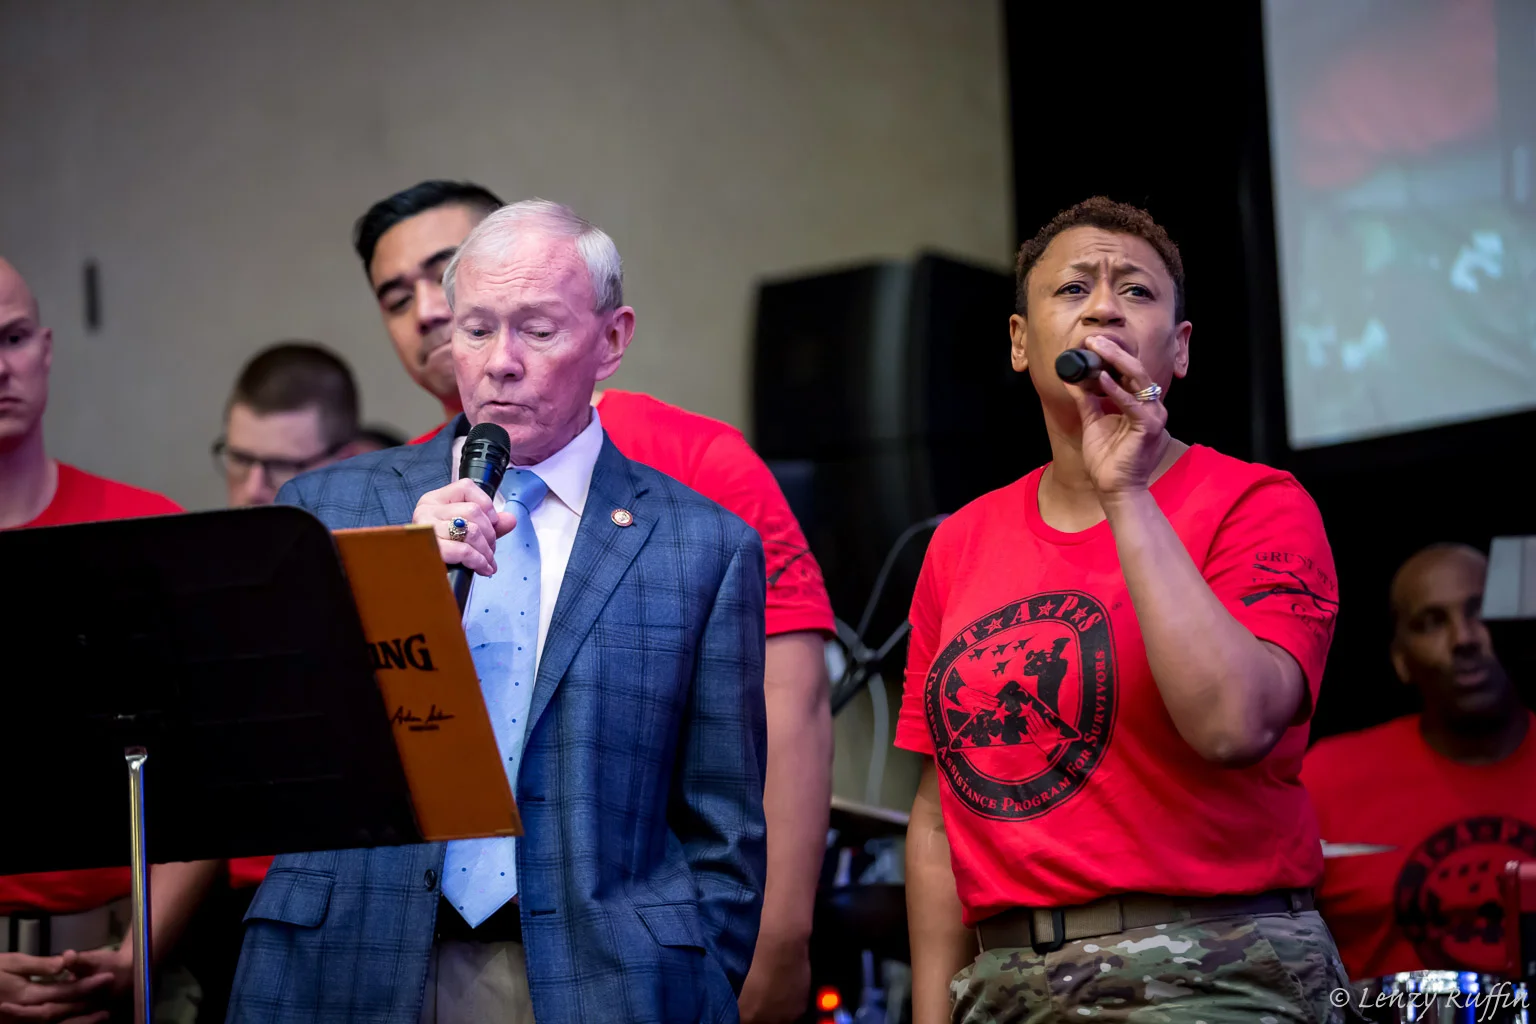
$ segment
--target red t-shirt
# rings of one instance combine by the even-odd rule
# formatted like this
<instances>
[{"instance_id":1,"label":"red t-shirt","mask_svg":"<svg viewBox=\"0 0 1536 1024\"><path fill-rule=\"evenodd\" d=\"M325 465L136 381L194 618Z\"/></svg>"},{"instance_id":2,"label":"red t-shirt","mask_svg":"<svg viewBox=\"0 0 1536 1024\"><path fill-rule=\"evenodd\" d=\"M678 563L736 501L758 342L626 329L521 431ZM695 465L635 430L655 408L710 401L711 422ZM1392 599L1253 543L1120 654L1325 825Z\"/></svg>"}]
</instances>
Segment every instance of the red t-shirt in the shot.
<instances>
[{"instance_id":1,"label":"red t-shirt","mask_svg":"<svg viewBox=\"0 0 1536 1024\"><path fill-rule=\"evenodd\" d=\"M738 430L724 423L668 404L644 394L605 389L597 405L605 431L623 455L674 478L740 517L760 534L765 548L767 573L766 626L768 636L804 631L835 632L833 615L821 571L775 477Z\"/></svg>"},{"instance_id":2,"label":"red t-shirt","mask_svg":"<svg viewBox=\"0 0 1536 1024\"><path fill-rule=\"evenodd\" d=\"M431 440L447 425L447 421L432 428L427 432L408 442L411 445L416 445L423 444Z\"/></svg>"},{"instance_id":3,"label":"red t-shirt","mask_svg":"<svg viewBox=\"0 0 1536 1024\"><path fill-rule=\"evenodd\" d=\"M262 856L231 859L228 863L229 885L234 889L258 886L264 879L274 860L274 856Z\"/></svg>"},{"instance_id":4,"label":"red t-shirt","mask_svg":"<svg viewBox=\"0 0 1536 1024\"><path fill-rule=\"evenodd\" d=\"M1321 740L1307 755L1303 775L1316 809L1325 849L1325 877L1319 893L1320 907L1352 978L1363 979L1426 969L1504 973L1506 924L1498 900L1498 877L1509 860L1536 860L1536 715L1521 748L1498 764L1473 766L1453 762L1430 749L1419 732L1419 716L1413 714L1361 732Z\"/></svg>"},{"instance_id":5,"label":"red t-shirt","mask_svg":"<svg viewBox=\"0 0 1536 1024\"><path fill-rule=\"evenodd\" d=\"M39 516L21 528L29 528L177 513L183 509L159 494L90 474L63 463L58 464L58 485L54 498ZM131 884L128 867L0 876L0 915L21 911L41 911L51 913L74 913L93 909L129 895Z\"/></svg>"},{"instance_id":6,"label":"red t-shirt","mask_svg":"<svg viewBox=\"0 0 1536 1024\"><path fill-rule=\"evenodd\" d=\"M1298 776L1309 727L1293 725L1266 759L1247 770L1221 769L1205 761L1179 736L1156 687L1108 522L1074 534L1057 531L1042 521L1037 504L1043 468L966 506L940 526L931 541L914 595L906 688L896 734L897 746L935 757L954 872L967 926L1009 907L1070 906L1129 891L1184 896L1234 895L1315 884L1323 872L1316 823ZM1332 557L1317 507L1291 475L1195 446L1150 487L1153 495L1226 610L1256 636L1289 651L1304 671L1313 707L1332 634L1338 598ZM1188 656L1202 656L1196 640Z\"/></svg>"},{"instance_id":7,"label":"red t-shirt","mask_svg":"<svg viewBox=\"0 0 1536 1024\"><path fill-rule=\"evenodd\" d=\"M160 494L94 475L61 462L58 466L58 483L53 499L40 515L20 528L51 526L179 513L183 511L180 506Z\"/></svg>"}]
</instances>

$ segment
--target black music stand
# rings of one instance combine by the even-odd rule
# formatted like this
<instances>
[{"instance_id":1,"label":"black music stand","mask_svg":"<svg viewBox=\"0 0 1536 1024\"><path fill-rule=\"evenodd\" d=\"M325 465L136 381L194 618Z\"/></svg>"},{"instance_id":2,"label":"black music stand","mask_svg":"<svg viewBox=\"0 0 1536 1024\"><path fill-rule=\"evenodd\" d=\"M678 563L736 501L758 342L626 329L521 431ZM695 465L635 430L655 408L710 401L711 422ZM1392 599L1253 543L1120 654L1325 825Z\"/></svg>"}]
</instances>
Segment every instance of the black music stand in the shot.
<instances>
[{"instance_id":1,"label":"black music stand","mask_svg":"<svg viewBox=\"0 0 1536 1024\"><path fill-rule=\"evenodd\" d=\"M327 528L306 512L286 506L0 532L0 657L9 662L0 710L11 763L26 766L25 791L0 850L0 874L131 865L133 876L135 1011L145 1023L151 1006L148 864L421 842L412 803L350 590ZM125 776L130 788L129 815L122 800Z\"/></svg>"}]
</instances>

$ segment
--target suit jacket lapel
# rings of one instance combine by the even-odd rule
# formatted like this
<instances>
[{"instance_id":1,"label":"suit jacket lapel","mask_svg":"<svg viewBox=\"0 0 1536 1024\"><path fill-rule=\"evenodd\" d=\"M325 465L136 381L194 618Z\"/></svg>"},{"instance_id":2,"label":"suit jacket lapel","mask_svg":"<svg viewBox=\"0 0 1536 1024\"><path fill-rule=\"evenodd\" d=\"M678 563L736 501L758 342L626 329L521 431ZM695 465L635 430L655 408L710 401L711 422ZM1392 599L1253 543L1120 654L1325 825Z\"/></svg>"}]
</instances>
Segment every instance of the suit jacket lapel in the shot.
<instances>
[{"instance_id":1,"label":"suit jacket lapel","mask_svg":"<svg viewBox=\"0 0 1536 1024\"><path fill-rule=\"evenodd\" d=\"M444 486L450 482L450 461L453 443L462 414L452 420L429 441L411 447L410 451L394 463L393 467L398 476L393 487L387 486L381 487L379 496L389 524L405 524L410 522L417 503L422 494Z\"/></svg>"},{"instance_id":2,"label":"suit jacket lapel","mask_svg":"<svg viewBox=\"0 0 1536 1024\"><path fill-rule=\"evenodd\" d=\"M541 657L527 728L530 735L558 686L576 652L656 524L656 510L639 501L647 489L634 478L629 462L606 436L594 469L591 486ZM626 509L633 518L631 524L623 527L614 521L613 512Z\"/></svg>"}]
</instances>

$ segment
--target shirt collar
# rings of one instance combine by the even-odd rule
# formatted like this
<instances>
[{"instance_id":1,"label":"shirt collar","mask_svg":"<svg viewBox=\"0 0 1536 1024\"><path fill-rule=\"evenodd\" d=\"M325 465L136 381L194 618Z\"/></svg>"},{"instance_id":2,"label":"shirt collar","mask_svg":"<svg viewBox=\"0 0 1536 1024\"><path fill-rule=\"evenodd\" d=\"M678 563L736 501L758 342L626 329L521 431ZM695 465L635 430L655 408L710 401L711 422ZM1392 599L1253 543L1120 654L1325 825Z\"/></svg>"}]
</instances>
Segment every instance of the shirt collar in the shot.
<instances>
[{"instance_id":1,"label":"shirt collar","mask_svg":"<svg viewBox=\"0 0 1536 1024\"><path fill-rule=\"evenodd\" d=\"M591 480L603 441L603 432L598 410L593 406L589 424L563 448L536 465L511 467L533 472L543 480L551 494L581 517L590 490ZM465 441L465 437L458 437L452 446L450 462L450 480L456 473Z\"/></svg>"},{"instance_id":2,"label":"shirt collar","mask_svg":"<svg viewBox=\"0 0 1536 1024\"><path fill-rule=\"evenodd\" d=\"M603 432L597 408L592 408L590 423L563 448L537 465L515 467L533 472L543 480L550 492L579 516L583 513L596 463L603 444Z\"/></svg>"}]
</instances>

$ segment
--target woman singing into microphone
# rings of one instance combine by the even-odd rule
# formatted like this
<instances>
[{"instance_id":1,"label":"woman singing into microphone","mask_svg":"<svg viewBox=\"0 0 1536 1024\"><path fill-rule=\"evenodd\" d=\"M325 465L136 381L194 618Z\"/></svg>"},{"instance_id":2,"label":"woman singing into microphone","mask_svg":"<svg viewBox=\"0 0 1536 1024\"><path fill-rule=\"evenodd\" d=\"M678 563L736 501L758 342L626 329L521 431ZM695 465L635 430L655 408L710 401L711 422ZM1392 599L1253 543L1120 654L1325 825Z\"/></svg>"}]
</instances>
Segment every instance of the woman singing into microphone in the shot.
<instances>
[{"instance_id":1,"label":"woman singing into microphone","mask_svg":"<svg viewBox=\"0 0 1536 1024\"><path fill-rule=\"evenodd\" d=\"M1019 251L1011 363L1034 380L1052 447L1052 463L969 504L947 520L933 537L914 596L906 690L896 744L928 756L908 827L907 879L916 1023L1143 1019L1195 1023L1354 1019L1332 991L1348 984L1333 942L1311 901L1323 864L1314 816L1298 776L1338 604L1332 557L1317 507L1291 475L1176 441L1166 430L1165 392L1188 368L1191 324L1184 319L1184 275L1177 247L1145 211L1097 197L1059 214ZM1101 368L1070 385L1056 373L1057 357L1072 348L1094 354Z\"/></svg>"}]
</instances>

